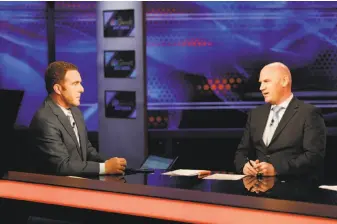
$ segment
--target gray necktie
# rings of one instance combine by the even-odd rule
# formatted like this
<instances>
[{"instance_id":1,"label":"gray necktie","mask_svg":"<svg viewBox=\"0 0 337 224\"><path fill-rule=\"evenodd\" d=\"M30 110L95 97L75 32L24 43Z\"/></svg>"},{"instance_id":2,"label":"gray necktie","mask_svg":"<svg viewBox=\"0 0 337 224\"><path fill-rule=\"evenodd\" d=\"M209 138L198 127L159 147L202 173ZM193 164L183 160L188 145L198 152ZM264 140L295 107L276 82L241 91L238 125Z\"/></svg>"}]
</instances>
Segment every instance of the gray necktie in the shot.
<instances>
[{"instance_id":1,"label":"gray necktie","mask_svg":"<svg viewBox=\"0 0 337 224\"><path fill-rule=\"evenodd\" d=\"M77 139L79 146L80 146L79 136L78 134L78 130L74 119L72 114L70 110L69 110L67 114L67 116L70 122L71 126L73 129Z\"/></svg>"},{"instance_id":2,"label":"gray necktie","mask_svg":"<svg viewBox=\"0 0 337 224\"><path fill-rule=\"evenodd\" d=\"M276 106L271 109L273 114L272 120L271 121L268 125L266 130L267 132L265 138L265 145L268 146L271 140L278 125L280 121L279 116L279 112L284 108L280 106Z\"/></svg>"}]
</instances>

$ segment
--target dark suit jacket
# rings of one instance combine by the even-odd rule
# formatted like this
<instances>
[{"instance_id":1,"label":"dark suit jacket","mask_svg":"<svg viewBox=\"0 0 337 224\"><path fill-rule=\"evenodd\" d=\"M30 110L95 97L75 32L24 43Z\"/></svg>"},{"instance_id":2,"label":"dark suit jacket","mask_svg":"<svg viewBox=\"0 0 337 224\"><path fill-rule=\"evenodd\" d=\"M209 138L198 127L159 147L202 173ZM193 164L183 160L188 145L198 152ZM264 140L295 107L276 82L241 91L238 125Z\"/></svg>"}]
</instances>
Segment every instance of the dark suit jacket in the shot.
<instances>
[{"instance_id":1,"label":"dark suit jacket","mask_svg":"<svg viewBox=\"0 0 337 224\"><path fill-rule=\"evenodd\" d=\"M273 165L278 175L297 175L318 176L322 172L324 160L326 143L326 129L324 121L319 109L298 99L293 97L286 110L278 126L268 147L264 143L262 138L263 134L269 114L271 105L267 104L257 107L249 113L244 133L235 155L235 164L237 172L243 173L243 168L248 158L268 162Z\"/></svg>"},{"instance_id":2,"label":"dark suit jacket","mask_svg":"<svg viewBox=\"0 0 337 224\"><path fill-rule=\"evenodd\" d=\"M87 132L82 114L77 107L72 107L71 110L78 129L80 143L81 147L78 144L75 133L71 125L69 120L59 106L55 104L51 98L47 97L40 109L36 113L33 118L30 125L30 130L32 137L33 148L34 162L36 162L36 166L37 172L48 173L60 175L99 175L99 163L105 161L97 152L88 139Z\"/></svg>"}]
</instances>

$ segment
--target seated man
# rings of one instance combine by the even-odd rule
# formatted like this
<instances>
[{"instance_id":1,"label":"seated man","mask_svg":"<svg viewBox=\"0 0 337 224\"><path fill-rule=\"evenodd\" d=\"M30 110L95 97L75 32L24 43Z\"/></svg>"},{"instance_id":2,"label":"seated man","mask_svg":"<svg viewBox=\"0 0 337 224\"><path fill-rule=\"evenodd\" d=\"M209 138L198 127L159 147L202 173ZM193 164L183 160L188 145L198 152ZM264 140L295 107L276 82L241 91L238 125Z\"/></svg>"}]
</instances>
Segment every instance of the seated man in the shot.
<instances>
[{"instance_id":1,"label":"seated man","mask_svg":"<svg viewBox=\"0 0 337 224\"><path fill-rule=\"evenodd\" d=\"M124 172L127 161L123 158L112 158L105 160L99 155L88 139L87 132L82 114L77 107L80 105L80 96L85 91L81 83L81 77L76 66L66 62L58 61L50 64L45 73L45 82L48 95L41 107L36 113L33 118L30 125L30 129L33 139L33 146L37 172L61 175L88 175L111 174L120 174Z\"/></svg>"},{"instance_id":2,"label":"seated man","mask_svg":"<svg viewBox=\"0 0 337 224\"><path fill-rule=\"evenodd\" d=\"M237 150L235 157L235 164L237 172L249 175L255 175L260 174L264 176L287 175L305 175L309 177L318 177L322 171L325 153L326 141L326 131L325 124L319 109L294 97L291 91L292 78L289 69L283 64L278 62L267 65L261 70L259 82L261 83L260 90L264 97L266 104L256 108L249 113L243 136ZM248 160L253 158L257 160Z\"/></svg>"}]
</instances>

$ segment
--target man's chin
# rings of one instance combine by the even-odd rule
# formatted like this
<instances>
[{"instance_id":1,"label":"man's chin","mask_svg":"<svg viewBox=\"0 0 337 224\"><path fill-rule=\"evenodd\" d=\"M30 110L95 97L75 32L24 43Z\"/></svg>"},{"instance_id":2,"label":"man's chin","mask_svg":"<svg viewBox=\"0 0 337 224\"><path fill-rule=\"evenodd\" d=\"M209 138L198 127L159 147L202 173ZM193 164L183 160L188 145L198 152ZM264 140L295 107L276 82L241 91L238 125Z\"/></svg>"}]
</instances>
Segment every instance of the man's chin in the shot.
<instances>
[{"instance_id":1,"label":"man's chin","mask_svg":"<svg viewBox=\"0 0 337 224\"><path fill-rule=\"evenodd\" d=\"M265 103L270 103L268 104L274 105L275 103L276 102L270 99L265 99Z\"/></svg>"},{"instance_id":2,"label":"man's chin","mask_svg":"<svg viewBox=\"0 0 337 224\"><path fill-rule=\"evenodd\" d=\"M270 103L272 101L267 97L264 98L265 103Z\"/></svg>"},{"instance_id":3,"label":"man's chin","mask_svg":"<svg viewBox=\"0 0 337 224\"><path fill-rule=\"evenodd\" d=\"M80 105L80 101L76 101L78 102L74 102L73 101L72 106L78 107Z\"/></svg>"}]
</instances>

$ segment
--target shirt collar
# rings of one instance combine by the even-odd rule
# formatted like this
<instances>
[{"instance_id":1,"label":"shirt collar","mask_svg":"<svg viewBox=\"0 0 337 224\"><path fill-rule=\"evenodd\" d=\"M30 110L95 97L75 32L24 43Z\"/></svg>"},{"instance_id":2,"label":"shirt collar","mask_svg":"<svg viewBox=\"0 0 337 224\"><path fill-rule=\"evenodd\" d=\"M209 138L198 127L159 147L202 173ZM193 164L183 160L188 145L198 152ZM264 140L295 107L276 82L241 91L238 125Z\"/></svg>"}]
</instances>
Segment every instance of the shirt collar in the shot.
<instances>
[{"instance_id":1,"label":"shirt collar","mask_svg":"<svg viewBox=\"0 0 337 224\"><path fill-rule=\"evenodd\" d=\"M292 100L293 96L293 94L291 94L287 99L280 104L278 105L272 105L271 108L272 109L276 106L278 106L282 108L287 109L288 105L289 105L291 100Z\"/></svg>"},{"instance_id":2,"label":"shirt collar","mask_svg":"<svg viewBox=\"0 0 337 224\"><path fill-rule=\"evenodd\" d=\"M71 115L72 115L70 108L68 109L67 109L63 107L58 104L57 105L59 106L66 116Z\"/></svg>"}]
</instances>

